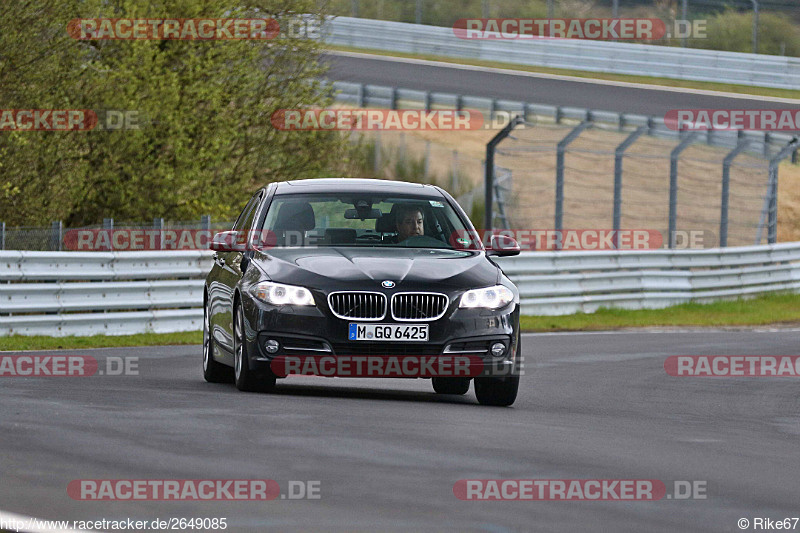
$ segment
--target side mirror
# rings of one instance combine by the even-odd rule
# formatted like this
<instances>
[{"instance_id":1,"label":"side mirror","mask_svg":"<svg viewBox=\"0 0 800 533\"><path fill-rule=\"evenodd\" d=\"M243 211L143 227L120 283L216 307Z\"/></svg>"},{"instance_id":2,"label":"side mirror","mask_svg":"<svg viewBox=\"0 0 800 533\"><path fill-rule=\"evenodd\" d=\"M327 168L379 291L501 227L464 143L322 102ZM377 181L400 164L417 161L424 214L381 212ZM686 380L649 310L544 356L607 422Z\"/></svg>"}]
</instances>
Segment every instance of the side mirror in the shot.
<instances>
[{"instance_id":1,"label":"side mirror","mask_svg":"<svg viewBox=\"0 0 800 533\"><path fill-rule=\"evenodd\" d=\"M210 249L219 252L224 252L243 251L245 247L245 243L237 243L237 237L240 232L233 230L216 233L214 236L210 244Z\"/></svg>"},{"instance_id":2,"label":"side mirror","mask_svg":"<svg viewBox=\"0 0 800 533\"><path fill-rule=\"evenodd\" d=\"M513 238L506 235L491 235L490 240L489 247L486 252L487 256L493 256L502 257L520 255L520 247L517 241Z\"/></svg>"}]
</instances>

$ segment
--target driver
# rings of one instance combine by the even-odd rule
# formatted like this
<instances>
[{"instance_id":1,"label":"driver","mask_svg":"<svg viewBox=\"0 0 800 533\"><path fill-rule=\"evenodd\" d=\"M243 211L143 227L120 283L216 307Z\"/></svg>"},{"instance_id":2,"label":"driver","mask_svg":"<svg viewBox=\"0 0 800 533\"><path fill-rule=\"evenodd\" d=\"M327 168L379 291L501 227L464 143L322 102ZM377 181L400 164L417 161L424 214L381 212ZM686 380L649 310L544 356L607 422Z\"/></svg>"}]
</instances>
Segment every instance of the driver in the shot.
<instances>
[{"instance_id":1,"label":"driver","mask_svg":"<svg viewBox=\"0 0 800 533\"><path fill-rule=\"evenodd\" d=\"M424 235L424 216L421 209L417 206L411 205L401 205L398 208L396 213L397 239L398 243L403 241L411 237Z\"/></svg>"}]
</instances>

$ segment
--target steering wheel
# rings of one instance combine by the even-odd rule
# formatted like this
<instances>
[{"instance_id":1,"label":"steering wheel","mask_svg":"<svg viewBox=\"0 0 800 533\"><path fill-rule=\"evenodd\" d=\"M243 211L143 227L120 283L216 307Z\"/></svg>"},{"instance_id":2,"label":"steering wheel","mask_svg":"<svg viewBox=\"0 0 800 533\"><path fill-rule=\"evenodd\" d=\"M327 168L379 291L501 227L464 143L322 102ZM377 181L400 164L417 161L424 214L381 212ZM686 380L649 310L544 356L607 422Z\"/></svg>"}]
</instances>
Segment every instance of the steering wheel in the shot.
<instances>
[{"instance_id":1,"label":"steering wheel","mask_svg":"<svg viewBox=\"0 0 800 533\"><path fill-rule=\"evenodd\" d=\"M419 235L415 236L412 236L404 240L399 243L401 246L423 248L430 247L441 248L445 247L445 243L438 239L424 235Z\"/></svg>"}]
</instances>

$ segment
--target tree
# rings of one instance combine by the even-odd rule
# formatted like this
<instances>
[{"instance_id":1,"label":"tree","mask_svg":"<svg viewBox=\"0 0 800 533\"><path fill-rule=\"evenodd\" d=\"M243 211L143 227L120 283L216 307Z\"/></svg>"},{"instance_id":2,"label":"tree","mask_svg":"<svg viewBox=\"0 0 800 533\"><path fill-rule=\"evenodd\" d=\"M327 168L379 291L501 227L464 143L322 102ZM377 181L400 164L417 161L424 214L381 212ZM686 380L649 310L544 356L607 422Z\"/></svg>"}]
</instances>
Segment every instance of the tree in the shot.
<instances>
[{"instance_id":1,"label":"tree","mask_svg":"<svg viewBox=\"0 0 800 533\"><path fill-rule=\"evenodd\" d=\"M35 0L3 6L0 21L0 92L4 109L55 108L99 110L100 126L90 132L0 132L0 218L11 224L42 224L58 217L71 226L96 223L108 215L120 220L148 220L155 216L177 219L194 218L203 213L229 218L237 212L251 191L271 181L329 175L345 151L345 140L337 133L275 130L269 120L276 109L329 104L320 83L319 41L283 34L271 40L75 40L66 33L69 21L76 18L275 18L284 31L299 13L318 19L323 15L312 0L292 1L249 0L233 10L228 0L72 0L60 1ZM116 117L123 111L139 121L138 129L106 129L105 112Z\"/></svg>"}]
</instances>

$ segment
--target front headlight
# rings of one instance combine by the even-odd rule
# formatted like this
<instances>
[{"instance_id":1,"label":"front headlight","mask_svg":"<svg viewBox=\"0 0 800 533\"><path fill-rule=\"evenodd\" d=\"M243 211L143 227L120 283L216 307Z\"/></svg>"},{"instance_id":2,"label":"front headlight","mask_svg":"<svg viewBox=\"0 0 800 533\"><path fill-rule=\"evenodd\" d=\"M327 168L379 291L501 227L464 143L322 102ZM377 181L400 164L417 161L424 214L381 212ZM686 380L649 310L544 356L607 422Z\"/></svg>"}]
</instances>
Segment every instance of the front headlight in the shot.
<instances>
[{"instance_id":1,"label":"front headlight","mask_svg":"<svg viewBox=\"0 0 800 533\"><path fill-rule=\"evenodd\" d=\"M513 293L507 287L500 285L485 288L470 290L464 293L461 297L459 307L462 308L478 308L497 309L505 306L513 300Z\"/></svg>"},{"instance_id":2,"label":"front headlight","mask_svg":"<svg viewBox=\"0 0 800 533\"><path fill-rule=\"evenodd\" d=\"M310 291L303 287L282 284L271 282L262 282L251 288L251 293L257 298L267 303L274 305L284 305L313 306L315 303L312 295Z\"/></svg>"}]
</instances>

